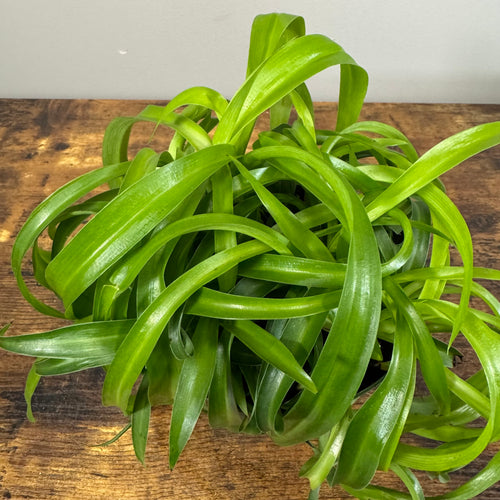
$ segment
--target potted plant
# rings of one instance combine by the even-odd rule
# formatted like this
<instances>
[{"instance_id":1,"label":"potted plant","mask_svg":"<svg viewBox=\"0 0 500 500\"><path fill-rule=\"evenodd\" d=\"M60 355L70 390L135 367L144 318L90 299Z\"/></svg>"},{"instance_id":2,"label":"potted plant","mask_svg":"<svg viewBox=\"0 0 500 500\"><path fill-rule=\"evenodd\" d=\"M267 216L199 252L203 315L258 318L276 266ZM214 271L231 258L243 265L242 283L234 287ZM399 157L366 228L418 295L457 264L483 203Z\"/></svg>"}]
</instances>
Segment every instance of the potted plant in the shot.
<instances>
[{"instance_id":1,"label":"potted plant","mask_svg":"<svg viewBox=\"0 0 500 500\"><path fill-rule=\"evenodd\" d=\"M165 106L147 106L138 116L115 118L106 130L103 145L103 167L78 177L52 194L34 210L19 233L12 251L12 268L24 297L41 313L72 320L74 324L45 333L0 337L1 348L36 358L26 381L27 416L32 419L30 400L41 377L104 366L103 404L119 407L128 417L137 458L144 461L151 405L173 404L169 440L170 466L174 467L202 411L207 410L210 424L237 432L265 433L280 446L309 442L314 452L300 473L309 479L313 499L324 481L339 485L358 498L425 498L413 469L442 476L473 461L500 433L500 305L476 279L500 280L500 271L473 266L471 236L462 215L447 195L438 177L469 157L500 142L500 122L484 124L447 138L420 157L404 133L384 123L358 121L368 83L367 73L337 44L323 35L306 35L303 18L286 14L266 14L253 20L246 80L229 102L215 90L197 86L180 93ZM339 64L341 77L336 125L327 131L315 128L313 102L304 82L319 71ZM176 132L162 152L145 147L130 159L127 145L134 124L143 120ZM442 498L473 498L500 479L499 454L475 478ZM482 368L465 381L453 372L453 362L460 353L452 346L457 335L464 335L476 353ZM30 252L36 280L61 298L62 309L54 309L37 298L23 280L22 263ZM392 469L409 490L405 494L370 484L376 471ZM440 445L434 448L408 444L401 439L410 434L424 436ZM428 394L416 393L417 365ZM252 133L258 118L269 124L256 138ZM458 250L462 265L450 265L450 248ZM489 310L472 308L468 299L477 296ZM437 332L449 334L446 343L436 337ZM468 425L483 416L482 427ZM48 234L51 248L39 243Z\"/></svg>"}]
</instances>

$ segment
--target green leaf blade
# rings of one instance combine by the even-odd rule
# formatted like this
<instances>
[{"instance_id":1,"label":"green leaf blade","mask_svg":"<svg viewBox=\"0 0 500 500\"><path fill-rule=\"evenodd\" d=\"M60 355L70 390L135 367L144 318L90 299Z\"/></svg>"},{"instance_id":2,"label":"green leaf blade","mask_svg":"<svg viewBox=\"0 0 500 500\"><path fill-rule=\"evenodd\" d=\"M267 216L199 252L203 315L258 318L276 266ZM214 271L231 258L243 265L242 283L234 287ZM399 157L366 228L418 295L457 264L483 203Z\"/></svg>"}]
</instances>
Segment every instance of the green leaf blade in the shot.
<instances>
[{"instance_id":1,"label":"green leaf blade","mask_svg":"<svg viewBox=\"0 0 500 500\"><path fill-rule=\"evenodd\" d=\"M66 305L70 304L107 269L145 236L149 232L184 198L228 161L227 155L233 148L226 146L219 146L200 151L170 164L168 168L159 169L142 179L118 196L93 218L49 264L46 273L47 280L63 300Z\"/></svg>"},{"instance_id":2,"label":"green leaf blade","mask_svg":"<svg viewBox=\"0 0 500 500\"><path fill-rule=\"evenodd\" d=\"M205 403L210 387L215 367L218 332L218 322L211 319L200 319L193 337L194 355L184 360L173 405L169 437L169 465L172 470L190 437Z\"/></svg>"}]
</instances>

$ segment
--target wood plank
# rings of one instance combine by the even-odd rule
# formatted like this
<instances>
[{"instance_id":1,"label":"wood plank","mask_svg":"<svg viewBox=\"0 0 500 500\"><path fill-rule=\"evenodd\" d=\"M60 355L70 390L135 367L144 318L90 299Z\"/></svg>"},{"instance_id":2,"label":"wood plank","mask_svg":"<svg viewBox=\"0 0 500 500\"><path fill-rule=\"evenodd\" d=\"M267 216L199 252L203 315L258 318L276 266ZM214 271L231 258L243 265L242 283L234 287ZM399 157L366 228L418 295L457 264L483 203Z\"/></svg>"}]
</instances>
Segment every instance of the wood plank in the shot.
<instances>
[{"instance_id":1,"label":"wood plank","mask_svg":"<svg viewBox=\"0 0 500 500\"><path fill-rule=\"evenodd\" d=\"M308 483L298 477L298 471L310 454L307 445L279 448L264 436L232 435L226 432L212 430L203 415L174 472L168 469L167 434L170 415L168 408L156 408L153 413L145 468L135 460L129 434L108 448L92 446L111 438L127 421L116 409L100 407L100 395L103 373L97 370L44 380L34 397L35 425L26 420L23 396L24 382L31 360L1 351L0 356L0 493L5 498L110 498L131 499L168 498L191 499L307 499ZM100 147L105 127L114 116L135 115L146 105L145 101L55 100L5 100L0 101L0 325L13 321L12 333L29 333L54 328L63 322L39 315L26 303L17 289L9 263L13 240L30 211L57 187L88 170L100 166ZM477 264L500 268L500 224L498 198L500 183L500 147L481 154L444 176L448 191L463 213L472 230ZM401 129L422 153L443 138L473 125L500 119L500 105L404 104L371 103L365 106L362 119L385 121ZM482 459L455 475L450 486L426 481L427 494L439 494L469 478L487 462ZM320 128L333 127L336 106L329 103L317 103L317 123ZM131 147L137 150L149 137L151 126L139 126L134 129ZM323 488L322 499L350 498L338 489ZM474 357L463 343L467 354L461 368L467 374L475 364ZM498 484L480 498L500 498L500 488ZM154 138L153 147L168 141L169 134L161 133ZM379 478L387 486L399 484L395 477ZM493 286L494 293L500 297L500 286ZM485 455L491 457L497 446Z\"/></svg>"}]
</instances>

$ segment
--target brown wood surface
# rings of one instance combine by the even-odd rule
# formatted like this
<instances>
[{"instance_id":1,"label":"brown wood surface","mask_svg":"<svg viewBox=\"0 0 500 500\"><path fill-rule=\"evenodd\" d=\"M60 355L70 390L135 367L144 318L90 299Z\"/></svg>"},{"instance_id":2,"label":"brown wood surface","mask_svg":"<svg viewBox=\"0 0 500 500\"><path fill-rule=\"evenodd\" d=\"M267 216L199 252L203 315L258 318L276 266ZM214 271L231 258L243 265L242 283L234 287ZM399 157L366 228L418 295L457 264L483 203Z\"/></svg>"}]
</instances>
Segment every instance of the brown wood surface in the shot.
<instances>
[{"instance_id":1,"label":"brown wood surface","mask_svg":"<svg viewBox=\"0 0 500 500\"><path fill-rule=\"evenodd\" d=\"M98 370L43 380L34 398L35 424L29 423L25 417L24 380L30 365L30 359L0 351L0 493L4 498L229 499L305 500L309 487L306 480L298 478L298 471L310 453L306 445L279 449L264 436L233 435L211 429L203 415L175 470L169 472L167 451L169 414L168 408L156 408L153 412L145 468L135 460L129 434L107 448L91 446L110 439L125 423L125 418L115 409L101 407L99 394L104 375ZM61 326L61 321L45 317L33 310L18 292L9 262L13 240L30 211L57 187L100 164L100 147L105 127L114 116L135 115L145 106L145 101L32 100L5 100L0 100L0 325L13 321L11 334L36 332ZM470 225L475 246L476 264L500 268L500 208L497 201L500 184L500 151L498 147L475 157L445 176L448 191ZM422 153L447 136L474 125L500 119L500 105L367 104L361 118L385 121L401 129ZM427 494L442 493L466 480L486 464L484 457L455 475L450 485L426 481ZM335 104L318 103L317 108L317 125L324 128L334 126ZM133 133L132 148L141 147L149 136L150 128L138 126ZM350 498L337 489L322 488L322 499ZM469 372L475 361L469 350L461 366L463 373ZM500 499L500 484L483 494L480 498ZM392 475L378 478L387 486L399 484ZM169 139L160 135L154 143ZM485 456L490 457L497 448L493 447ZM492 289L500 297L499 286Z\"/></svg>"}]
</instances>

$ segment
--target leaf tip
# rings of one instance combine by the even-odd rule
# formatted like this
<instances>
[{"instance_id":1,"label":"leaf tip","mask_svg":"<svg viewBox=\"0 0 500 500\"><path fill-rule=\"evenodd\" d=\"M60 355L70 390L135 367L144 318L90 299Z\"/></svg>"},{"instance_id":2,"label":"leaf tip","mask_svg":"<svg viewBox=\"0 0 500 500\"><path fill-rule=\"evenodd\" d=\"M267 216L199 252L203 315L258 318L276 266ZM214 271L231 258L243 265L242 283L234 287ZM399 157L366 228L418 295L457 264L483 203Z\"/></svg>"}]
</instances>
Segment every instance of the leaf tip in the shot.
<instances>
[{"instance_id":1,"label":"leaf tip","mask_svg":"<svg viewBox=\"0 0 500 500\"><path fill-rule=\"evenodd\" d=\"M9 322L0 329L0 337L3 337L12 324L12 322Z\"/></svg>"},{"instance_id":2,"label":"leaf tip","mask_svg":"<svg viewBox=\"0 0 500 500\"><path fill-rule=\"evenodd\" d=\"M308 390L314 394L318 394L318 390L313 380L308 376L303 378L301 382L304 388Z\"/></svg>"},{"instance_id":3,"label":"leaf tip","mask_svg":"<svg viewBox=\"0 0 500 500\"><path fill-rule=\"evenodd\" d=\"M178 460L180 453L176 450L174 450L170 449L169 456L169 467L170 471L173 471Z\"/></svg>"}]
</instances>

